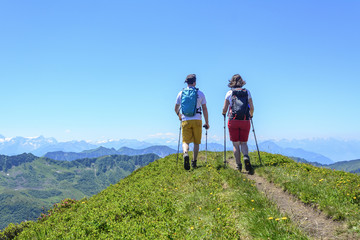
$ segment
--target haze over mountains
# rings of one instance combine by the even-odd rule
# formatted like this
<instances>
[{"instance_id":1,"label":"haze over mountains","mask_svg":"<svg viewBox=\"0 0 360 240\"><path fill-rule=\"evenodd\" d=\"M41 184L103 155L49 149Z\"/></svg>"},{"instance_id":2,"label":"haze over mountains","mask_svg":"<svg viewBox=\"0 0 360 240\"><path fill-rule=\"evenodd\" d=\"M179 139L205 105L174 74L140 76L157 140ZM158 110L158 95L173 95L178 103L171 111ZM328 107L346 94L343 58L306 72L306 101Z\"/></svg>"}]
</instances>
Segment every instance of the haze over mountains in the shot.
<instances>
[{"instance_id":1,"label":"haze over mountains","mask_svg":"<svg viewBox=\"0 0 360 240\"><path fill-rule=\"evenodd\" d=\"M98 148L90 150L85 150L79 153L73 152L62 152L64 151L49 152L45 154L45 157L50 158L56 160L61 160L72 161L78 159L90 158L94 158L109 155L124 155L131 156L148 154L152 153L157 155L160 157L164 157L171 154L176 153L176 151L166 146L154 146L143 149L135 149L123 147L118 150L116 150L113 148L98 147Z\"/></svg>"},{"instance_id":2,"label":"haze over mountains","mask_svg":"<svg viewBox=\"0 0 360 240\"><path fill-rule=\"evenodd\" d=\"M162 157L169 153L177 152L177 144L168 145L166 141L153 143L140 141L132 139L125 139L102 141L97 142L77 141L59 142L54 138L46 138L42 136L29 138L30 137L22 137L6 138L0 134L0 154L9 155L16 155L24 153L31 153L37 156L43 156L48 153L53 152L65 152L80 153L84 151L96 149L100 147L108 148L113 150L115 154L126 154L131 155L142 154L152 152ZM311 162L317 162L323 164L332 164L333 162L360 159L360 141L350 141L330 139L309 139L307 140L282 140L278 141L274 140L259 142L259 147L260 151L264 151L272 153L278 153L283 155L303 158ZM146 148L153 147L155 145L162 145L172 148L173 151L170 150L158 149L158 151L165 151L162 153L158 153L151 151L146 152ZM207 150L212 151L223 151L223 145L218 143L208 142ZM251 151L256 150L256 144L249 142L249 147ZM231 142L227 139L227 149L231 151L232 147ZM205 150L204 140L199 149ZM143 150L141 152L135 150Z\"/></svg>"}]
</instances>

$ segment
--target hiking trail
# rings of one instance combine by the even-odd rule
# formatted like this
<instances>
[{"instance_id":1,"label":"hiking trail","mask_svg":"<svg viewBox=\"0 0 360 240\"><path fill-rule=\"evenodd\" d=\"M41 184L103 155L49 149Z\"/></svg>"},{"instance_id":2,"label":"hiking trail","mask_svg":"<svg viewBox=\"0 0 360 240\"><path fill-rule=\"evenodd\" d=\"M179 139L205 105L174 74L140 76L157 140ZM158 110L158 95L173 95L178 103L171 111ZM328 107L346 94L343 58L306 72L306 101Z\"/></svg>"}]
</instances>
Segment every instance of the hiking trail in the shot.
<instances>
[{"instance_id":1,"label":"hiking trail","mask_svg":"<svg viewBox=\"0 0 360 240\"><path fill-rule=\"evenodd\" d=\"M276 204L281 213L285 214L305 233L312 239L358 239L358 236L346 232L346 223L334 221L326 216L325 214L311 206L305 204L290 194L274 184L269 182L264 178L256 174L256 167L253 175L248 174L243 168L242 174L254 182L258 191L264 194L269 199ZM229 156L227 159L228 164L231 168L236 169L236 164L233 156Z\"/></svg>"}]
</instances>

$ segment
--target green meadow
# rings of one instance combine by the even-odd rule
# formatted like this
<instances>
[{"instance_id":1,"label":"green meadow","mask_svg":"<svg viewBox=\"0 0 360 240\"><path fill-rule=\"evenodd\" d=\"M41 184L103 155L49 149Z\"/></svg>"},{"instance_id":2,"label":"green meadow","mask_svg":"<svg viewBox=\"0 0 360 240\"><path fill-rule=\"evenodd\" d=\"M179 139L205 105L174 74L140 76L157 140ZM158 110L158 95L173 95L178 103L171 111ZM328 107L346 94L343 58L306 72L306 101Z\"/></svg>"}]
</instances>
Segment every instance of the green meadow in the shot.
<instances>
[{"instance_id":1,"label":"green meadow","mask_svg":"<svg viewBox=\"0 0 360 240\"><path fill-rule=\"evenodd\" d=\"M43 214L34 222L25 222L18 225L10 225L0 233L0 239L77 239L309 239L288 216L279 212L277 206L256 189L255 183L248 179L246 175L223 165L223 153L207 152L207 163L202 151L197 170L184 171L181 155L177 164L176 154L155 161L144 167L138 169L125 178L92 197L79 200L65 199ZM336 221L342 221L347 224L349 232L359 232L359 189L360 179L358 175L316 167L296 162L284 156L265 153L261 153L263 166L261 166L256 153L250 153L256 172L297 197L305 203L320 209Z\"/></svg>"}]
</instances>

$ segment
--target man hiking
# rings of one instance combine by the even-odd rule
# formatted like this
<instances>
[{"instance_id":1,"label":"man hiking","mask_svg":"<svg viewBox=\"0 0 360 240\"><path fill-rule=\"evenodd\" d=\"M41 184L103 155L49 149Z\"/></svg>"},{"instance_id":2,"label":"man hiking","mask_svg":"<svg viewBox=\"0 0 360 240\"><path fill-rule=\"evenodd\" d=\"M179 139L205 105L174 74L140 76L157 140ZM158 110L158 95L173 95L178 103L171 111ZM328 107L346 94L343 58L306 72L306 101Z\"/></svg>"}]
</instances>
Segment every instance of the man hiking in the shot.
<instances>
[{"instance_id":1,"label":"man hiking","mask_svg":"<svg viewBox=\"0 0 360 240\"><path fill-rule=\"evenodd\" d=\"M196 74L191 74L186 77L185 83L187 83L187 87L180 91L176 98L175 111L179 118L182 123L182 133L183 145L182 143L183 150L184 166L185 170L190 170L189 149L189 144L193 142L194 143L193 154L192 167L195 168L197 167L197 158L199 150L199 144L201 143L202 131L202 112L205 120L205 129L209 129L208 116L208 112L206 104L206 100L205 96L203 92L196 88Z\"/></svg>"}]
</instances>

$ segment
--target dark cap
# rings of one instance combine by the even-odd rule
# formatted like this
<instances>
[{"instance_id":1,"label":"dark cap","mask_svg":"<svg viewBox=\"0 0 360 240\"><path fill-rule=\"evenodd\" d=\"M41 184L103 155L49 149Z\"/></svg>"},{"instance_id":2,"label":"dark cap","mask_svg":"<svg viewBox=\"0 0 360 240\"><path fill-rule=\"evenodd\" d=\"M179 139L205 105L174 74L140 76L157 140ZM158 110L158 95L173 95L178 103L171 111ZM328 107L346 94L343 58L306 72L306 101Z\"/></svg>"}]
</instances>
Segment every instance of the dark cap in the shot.
<instances>
[{"instance_id":1,"label":"dark cap","mask_svg":"<svg viewBox=\"0 0 360 240\"><path fill-rule=\"evenodd\" d=\"M189 74L186 78L185 83L192 84L195 82L196 82L196 75L194 74Z\"/></svg>"}]
</instances>

